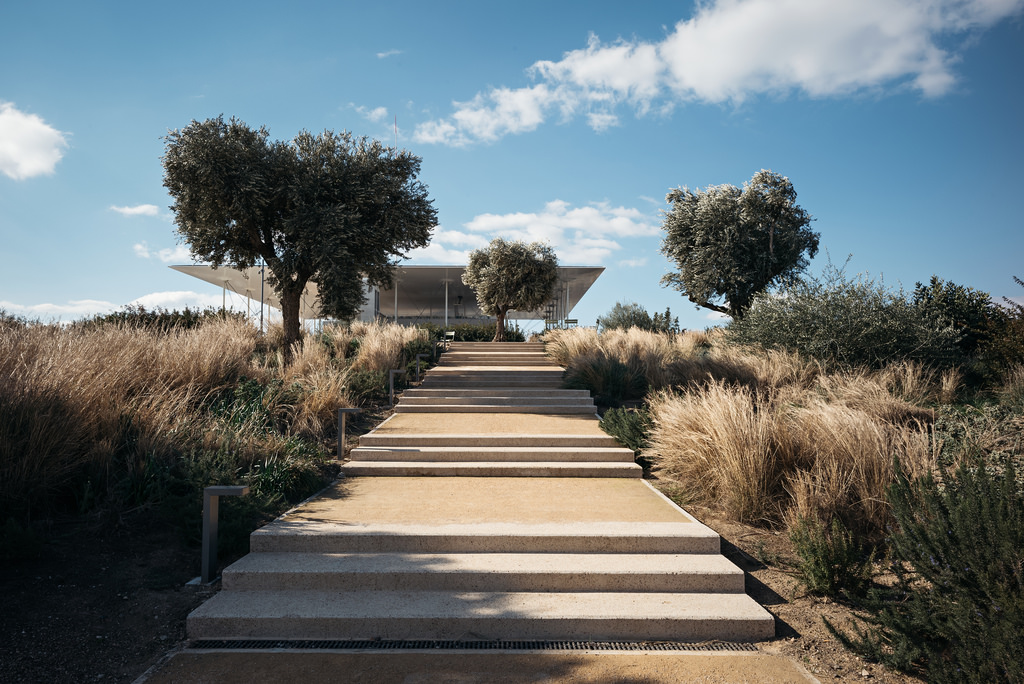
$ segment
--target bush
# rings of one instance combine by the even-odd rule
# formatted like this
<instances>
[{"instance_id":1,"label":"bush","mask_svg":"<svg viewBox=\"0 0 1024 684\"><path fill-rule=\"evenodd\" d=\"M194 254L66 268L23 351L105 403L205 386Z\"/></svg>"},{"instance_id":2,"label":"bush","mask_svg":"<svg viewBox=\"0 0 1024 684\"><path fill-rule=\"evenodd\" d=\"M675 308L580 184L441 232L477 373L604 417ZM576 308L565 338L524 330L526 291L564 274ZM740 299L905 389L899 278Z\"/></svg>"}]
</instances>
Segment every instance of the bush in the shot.
<instances>
[{"instance_id":1,"label":"bush","mask_svg":"<svg viewBox=\"0 0 1024 684\"><path fill-rule=\"evenodd\" d=\"M644 408L629 409L625 408L610 408L604 414L600 422L600 427L608 434L614 437L623 445L633 450L635 461L646 470L650 469L652 464L651 460L643 455L643 451L649 447L649 434L651 427L650 413Z\"/></svg>"},{"instance_id":2,"label":"bush","mask_svg":"<svg viewBox=\"0 0 1024 684\"><path fill-rule=\"evenodd\" d=\"M873 556L854 540L852 533L843 525L838 517L832 518L831 525L826 526L816 519L799 516L791 525L789 535L798 559L796 568L801 581L810 593L835 597L842 594L861 595L871 577Z\"/></svg>"},{"instance_id":3,"label":"bush","mask_svg":"<svg viewBox=\"0 0 1024 684\"><path fill-rule=\"evenodd\" d=\"M455 331L455 341L476 342L488 342L492 341L496 332L496 322L490 323L465 323L449 324L448 328L431 323L424 323L419 325L420 329L427 330L431 339L440 341L444 339L444 331ZM518 326L509 326L506 322L505 337L505 342L525 342L525 336Z\"/></svg>"},{"instance_id":4,"label":"bush","mask_svg":"<svg viewBox=\"0 0 1024 684\"><path fill-rule=\"evenodd\" d=\"M855 627L853 637L828 626L843 642L863 654L906 671L915 671L936 682L1024 682L1024 569L1024 494L1012 463L1000 470L961 466L955 473L942 469L938 480L930 475L913 481L900 470L888 493L897 525L890 542L898 584L888 593L873 592L868 604L867 631Z\"/></svg>"},{"instance_id":5,"label":"bush","mask_svg":"<svg viewBox=\"0 0 1024 684\"><path fill-rule=\"evenodd\" d=\"M604 432L614 437L623 445L633 450L636 456L640 456L641 452L649 446L649 433L651 426L649 413L644 409L610 408L603 416L600 422L600 426Z\"/></svg>"},{"instance_id":6,"label":"bush","mask_svg":"<svg viewBox=\"0 0 1024 684\"><path fill-rule=\"evenodd\" d=\"M917 306L902 289L894 291L864 276L850 280L842 270L829 265L822 277L800 280L776 295L760 295L742 319L732 321L727 328L731 339L742 344L754 344L766 348L783 348L831 363L849 366L865 365L877 367L899 360L914 360L945 367L959 360L958 344L960 336L948 321L935 319L926 308Z\"/></svg>"},{"instance_id":7,"label":"bush","mask_svg":"<svg viewBox=\"0 0 1024 684\"><path fill-rule=\"evenodd\" d=\"M128 305L119 310L108 314L101 314L75 324L81 327L89 327L103 325L119 325L165 332L177 329L182 330L190 330L198 328L208 321L222 319L231 319L242 322L246 321L246 315L240 312L217 309L212 307L192 309L186 306L183 310L167 310L160 307L148 310L143 305Z\"/></svg>"},{"instance_id":8,"label":"bush","mask_svg":"<svg viewBox=\"0 0 1024 684\"><path fill-rule=\"evenodd\" d=\"M605 315L597 319L597 325L600 330L605 331L616 329L627 330L634 327L647 331L660 332L679 332L678 318L672 319L670 309L666 308L665 314L657 313L652 317L644 307L636 303L625 303L619 302Z\"/></svg>"}]
</instances>

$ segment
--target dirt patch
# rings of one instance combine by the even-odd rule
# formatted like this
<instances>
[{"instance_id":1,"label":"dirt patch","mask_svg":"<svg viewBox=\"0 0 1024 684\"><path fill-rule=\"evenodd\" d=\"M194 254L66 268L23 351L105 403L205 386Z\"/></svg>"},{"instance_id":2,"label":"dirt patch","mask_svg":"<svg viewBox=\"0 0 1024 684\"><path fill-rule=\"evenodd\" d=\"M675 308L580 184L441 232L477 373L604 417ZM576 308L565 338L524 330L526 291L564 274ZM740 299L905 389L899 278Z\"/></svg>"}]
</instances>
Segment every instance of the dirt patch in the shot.
<instances>
[{"instance_id":1,"label":"dirt patch","mask_svg":"<svg viewBox=\"0 0 1024 684\"><path fill-rule=\"evenodd\" d=\"M0 565L0 682L132 682L185 636L185 617L207 596L184 585L199 572L199 550L183 548L179 537L172 531L149 526L140 521L128 526L100 528L80 521L54 527L38 559Z\"/></svg>"}]
</instances>

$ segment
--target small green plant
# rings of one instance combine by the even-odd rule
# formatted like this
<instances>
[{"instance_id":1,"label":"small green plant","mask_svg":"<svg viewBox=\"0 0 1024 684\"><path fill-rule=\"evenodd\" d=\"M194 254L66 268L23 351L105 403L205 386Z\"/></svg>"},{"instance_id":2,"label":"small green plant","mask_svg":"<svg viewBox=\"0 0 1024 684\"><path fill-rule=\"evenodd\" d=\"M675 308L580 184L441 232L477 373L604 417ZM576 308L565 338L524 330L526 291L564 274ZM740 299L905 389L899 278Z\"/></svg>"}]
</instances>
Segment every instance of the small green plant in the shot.
<instances>
[{"instance_id":1,"label":"small green plant","mask_svg":"<svg viewBox=\"0 0 1024 684\"><path fill-rule=\"evenodd\" d=\"M826 621L827 626L846 645L868 657L937 682L1024 682L1024 567L1024 494L1012 462L998 469L961 466L955 473L941 468L939 479L928 475L912 482L897 464L897 476L888 493L897 526L890 543L897 583L890 591L874 590L866 603L867 630L855 626L853 635L843 633Z\"/></svg>"},{"instance_id":2,"label":"small green plant","mask_svg":"<svg viewBox=\"0 0 1024 684\"><path fill-rule=\"evenodd\" d=\"M857 543L852 534L838 518L833 518L828 526L813 518L797 517L789 532L797 558L796 569L801 581L809 592L825 596L858 595L862 593L870 580L874 555L866 552L863 546Z\"/></svg>"},{"instance_id":3,"label":"small green plant","mask_svg":"<svg viewBox=\"0 0 1024 684\"><path fill-rule=\"evenodd\" d=\"M383 401L388 395L388 373L382 370L360 370L349 372L345 380L346 394L353 400L362 403L369 403Z\"/></svg>"},{"instance_id":4,"label":"small green plant","mask_svg":"<svg viewBox=\"0 0 1024 684\"><path fill-rule=\"evenodd\" d=\"M600 422L600 426L603 431L614 437L623 445L633 450L636 456L640 457L642 451L649 446L648 438L651 425L650 416L646 409L610 408L604 414Z\"/></svg>"}]
</instances>

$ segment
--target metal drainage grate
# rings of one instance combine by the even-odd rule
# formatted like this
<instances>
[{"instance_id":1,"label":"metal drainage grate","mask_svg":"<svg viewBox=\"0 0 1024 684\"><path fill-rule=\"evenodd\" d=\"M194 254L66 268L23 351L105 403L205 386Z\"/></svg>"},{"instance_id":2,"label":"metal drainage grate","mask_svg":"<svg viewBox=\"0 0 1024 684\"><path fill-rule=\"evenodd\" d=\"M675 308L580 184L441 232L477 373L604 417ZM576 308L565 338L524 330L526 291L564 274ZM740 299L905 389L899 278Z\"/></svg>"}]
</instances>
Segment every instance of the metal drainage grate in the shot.
<instances>
[{"instance_id":1,"label":"metal drainage grate","mask_svg":"<svg viewBox=\"0 0 1024 684\"><path fill-rule=\"evenodd\" d=\"M632 642L578 641L503 641L419 640L282 640L253 639L249 640L198 640L190 642L188 648L214 650L273 650L277 649L300 650L430 650L435 649L454 650L552 651L688 651L693 652L736 651L757 652L757 647L749 643L719 642L692 643L667 641Z\"/></svg>"}]
</instances>

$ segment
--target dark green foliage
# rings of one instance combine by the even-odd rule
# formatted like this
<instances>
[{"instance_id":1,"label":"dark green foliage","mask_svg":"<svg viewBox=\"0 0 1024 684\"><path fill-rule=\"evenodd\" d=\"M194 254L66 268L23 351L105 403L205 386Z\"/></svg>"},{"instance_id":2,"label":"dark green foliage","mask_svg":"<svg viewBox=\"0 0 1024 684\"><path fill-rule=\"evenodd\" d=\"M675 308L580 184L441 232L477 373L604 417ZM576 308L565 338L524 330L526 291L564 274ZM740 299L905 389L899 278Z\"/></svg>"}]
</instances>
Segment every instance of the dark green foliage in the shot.
<instances>
[{"instance_id":1,"label":"dark green foliage","mask_svg":"<svg viewBox=\"0 0 1024 684\"><path fill-rule=\"evenodd\" d=\"M936 322L936 327L950 326L959 338L956 346L964 356L972 355L991 337L990 320L996 313L994 304L987 293L948 281L944 281L933 275L928 285L917 283L913 295L913 302Z\"/></svg>"},{"instance_id":2,"label":"dark green foliage","mask_svg":"<svg viewBox=\"0 0 1024 684\"><path fill-rule=\"evenodd\" d=\"M627 329L634 327L644 330L653 330L653 325L651 317L642 305L635 303L627 303L617 302L607 314L597 319L598 330Z\"/></svg>"},{"instance_id":3,"label":"dark green foliage","mask_svg":"<svg viewBox=\"0 0 1024 684\"><path fill-rule=\"evenodd\" d=\"M890 543L898 584L888 593L873 592L868 603L867 630L855 629L853 635L842 634L829 625L845 643L868 656L904 670L922 672L930 682L1024 682L1024 539L1024 494L1012 464L999 470L961 466L955 473L942 469L939 481L930 476L911 482L897 464L896 479L888 492L897 526Z\"/></svg>"},{"instance_id":4,"label":"dark green foliage","mask_svg":"<svg viewBox=\"0 0 1024 684\"><path fill-rule=\"evenodd\" d=\"M838 518L833 518L830 525L826 526L816 519L798 517L796 523L790 527L790 538L798 558L796 568L802 582L809 592L825 596L858 595L864 591L871 576L873 555L855 541L853 535Z\"/></svg>"},{"instance_id":5,"label":"dark green foliage","mask_svg":"<svg viewBox=\"0 0 1024 684\"><path fill-rule=\"evenodd\" d=\"M359 370L350 372L346 378L346 390L350 397L364 405L370 403L378 403L387 399L389 389L387 372L382 370ZM396 378L396 383L400 379Z\"/></svg>"},{"instance_id":6,"label":"dark green foliage","mask_svg":"<svg viewBox=\"0 0 1024 684\"><path fill-rule=\"evenodd\" d=\"M679 333L680 329L678 317L673 318L669 307L666 307L665 313L655 313L652 318L652 330L656 332L675 333Z\"/></svg>"},{"instance_id":7,"label":"dark green foliage","mask_svg":"<svg viewBox=\"0 0 1024 684\"><path fill-rule=\"evenodd\" d=\"M203 309L186 307L182 310L167 310L159 307L147 310L143 305L128 305L110 314L100 314L75 324L84 327L90 327L110 324L141 328L163 332L196 329L208 321L225 318L245 321L245 314L208 307Z\"/></svg>"},{"instance_id":8,"label":"dark green foliage","mask_svg":"<svg viewBox=\"0 0 1024 684\"><path fill-rule=\"evenodd\" d=\"M808 277L795 282L778 295L760 295L744 318L730 323L728 329L731 339L742 344L755 344L767 348L783 348L832 363L852 366L863 365L878 367L898 360L916 360L938 366L951 364L959 358L957 346L958 334L948 323L938 322L913 303L902 290L892 290L866 277L849 278L842 269L829 265L821 277Z\"/></svg>"},{"instance_id":9,"label":"dark green foliage","mask_svg":"<svg viewBox=\"0 0 1024 684\"><path fill-rule=\"evenodd\" d=\"M664 313L655 313L653 317L640 304L619 302L605 315L597 319L597 325L600 330L622 329L627 330L633 326L643 330L658 332L673 333L679 332L678 318L673 318L668 307Z\"/></svg>"},{"instance_id":10,"label":"dark green foliage","mask_svg":"<svg viewBox=\"0 0 1024 684\"><path fill-rule=\"evenodd\" d=\"M526 312L538 311L551 298L558 280L558 260L551 246L540 242L507 241L499 237L492 240L488 246L470 252L467 265L462 275L462 282L472 289L482 312L497 317L494 341L506 341L505 330L507 314L511 310Z\"/></svg>"},{"instance_id":11,"label":"dark green foliage","mask_svg":"<svg viewBox=\"0 0 1024 684\"><path fill-rule=\"evenodd\" d=\"M809 229L811 216L796 203L796 192L788 178L768 170L760 170L741 189L731 185L710 186L703 190L692 191L686 187L673 189L665 198L673 207L666 213L661 251L679 270L662 277L662 284L676 289L697 305L738 318L744 316L757 294L790 281L803 271L818 250L819 235Z\"/></svg>"},{"instance_id":12,"label":"dark green foliage","mask_svg":"<svg viewBox=\"0 0 1024 684\"><path fill-rule=\"evenodd\" d=\"M1024 305L1004 297L1002 306L998 307L989 322L988 337L980 352L981 362L997 376L1024 363ZM1016 277L1012 277L1016 283L1024 288L1024 281Z\"/></svg>"},{"instance_id":13,"label":"dark green foliage","mask_svg":"<svg viewBox=\"0 0 1024 684\"><path fill-rule=\"evenodd\" d=\"M363 282L390 288L394 265L408 250L428 244L437 217L424 185L418 181L420 157L387 147L377 141L329 131L314 135L303 130L290 141L270 141L267 128L253 129L238 119L224 120L222 115L172 131L165 137L164 184L172 198L177 231L195 256L217 266L228 265L245 270L261 260L267 265L267 282L280 297L284 337L282 348L286 363L299 336L299 301L308 281L318 285L322 313L341 320L352 320L364 301Z\"/></svg>"},{"instance_id":14,"label":"dark green foliage","mask_svg":"<svg viewBox=\"0 0 1024 684\"><path fill-rule=\"evenodd\" d=\"M641 452L649 446L649 433L652 427L650 416L647 410L643 408L630 409L626 408L610 408L604 414L600 422L600 426L604 432L614 437L623 445L633 450L638 461L643 460Z\"/></svg>"},{"instance_id":15,"label":"dark green foliage","mask_svg":"<svg viewBox=\"0 0 1024 684\"><path fill-rule=\"evenodd\" d=\"M431 323L424 323L417 326L430 332L430 339L439 341L443 340L445 331L454 331L456 341L475 342L493 341L496 331L496 322L489 323L452 323L447 328ZM505 342L525 342L525 337L519 327L505 327Z\"/></svg>"},{"instance_id":16,"label":"dark green foliage","mask_svg":"<svg viewBox=\"0 0 1024 684\"><path fill-rule=\"evenodd\" d=\"M563 381L564 387L572 389L585 389L590 390L598 406L620 406L623 402L643 398L647 392L648 384L642 369L632 367L604 354L600 353L579 360L566 370Z\"/></svg>"}]
</instances>

